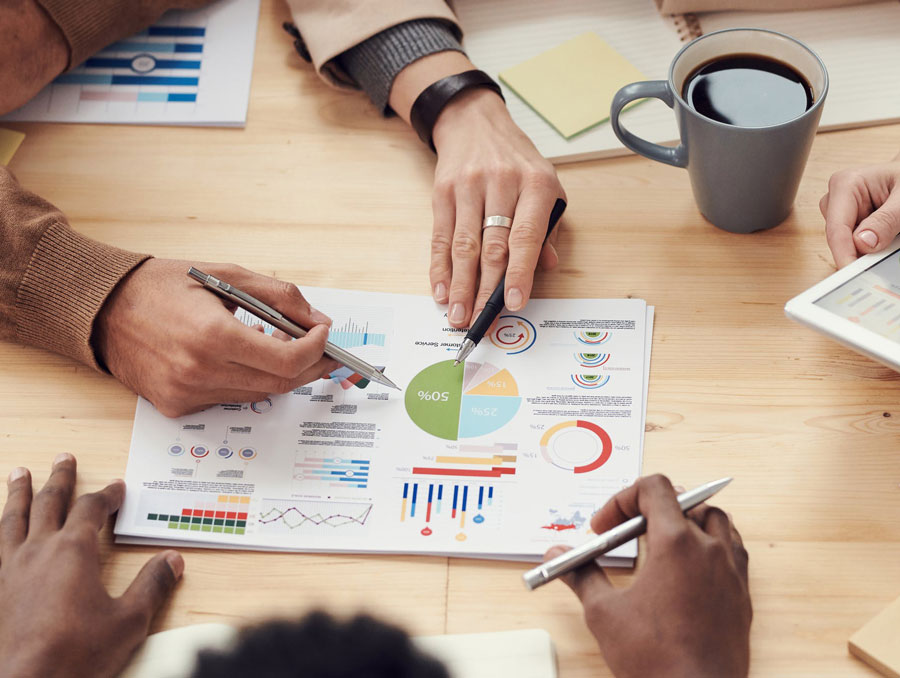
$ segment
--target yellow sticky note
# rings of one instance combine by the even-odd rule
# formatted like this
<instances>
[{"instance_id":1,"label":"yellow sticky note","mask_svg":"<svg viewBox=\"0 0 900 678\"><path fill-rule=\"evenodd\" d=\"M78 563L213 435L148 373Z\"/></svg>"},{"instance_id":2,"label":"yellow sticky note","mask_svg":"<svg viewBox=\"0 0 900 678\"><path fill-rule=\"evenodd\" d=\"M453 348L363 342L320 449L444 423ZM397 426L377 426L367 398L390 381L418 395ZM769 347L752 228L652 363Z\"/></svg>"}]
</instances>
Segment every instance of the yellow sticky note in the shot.
<instances>
[{"instance_id":1,"label":"yellow sticky note","mask_svg":"<svg viewBox=\"0 0 900 678\"><path fill-rule=\"evenodd\" d=\"M25 137L23 133L11 130L0 128L0 165L6 165L9 163Z\"/></svg>"},{"instance_id":2,"label":"yellow sticky note","mask_svg":"<svg viewBox=\"0 0 900 678\"><path fill-rule=\"evenodd\" d=\"M595 33L587 32L533 58L499 73L500 79L564 137L569 138L607 120L613 96L623 85L647 79L641 72Z\"/></svg>"}]
</instances>

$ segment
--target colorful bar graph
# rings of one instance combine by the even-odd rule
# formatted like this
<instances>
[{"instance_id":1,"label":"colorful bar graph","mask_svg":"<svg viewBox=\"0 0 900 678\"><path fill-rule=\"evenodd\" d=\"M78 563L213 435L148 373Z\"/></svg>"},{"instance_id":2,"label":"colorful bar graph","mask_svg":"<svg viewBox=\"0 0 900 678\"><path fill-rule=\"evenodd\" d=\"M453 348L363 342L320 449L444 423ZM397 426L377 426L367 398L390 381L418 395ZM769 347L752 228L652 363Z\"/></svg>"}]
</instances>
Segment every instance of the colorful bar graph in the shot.
<instances>
[{"instance_id":1,"label":"colorful bar graph","mask_svg":"<svg viewBox=\"0 0 900 678\"><path fill-rule=\"evenodd\" d=\"M79 97L81 101L105 101L128 102L196 102L197 95L193 93L140 92L109 90L111 91L82 90Z\"/></svg>"},{"instance_id":2,"label":"colorful bar graph","mask_svg":"<svg viewBox=\"0 0 900 678\"><path fill-rule=\"evenodd\" d=\"M460 528L465 528L467 523L474 525L482 525L491 519L494 493L494 486L478 483L455 483L403 481L400 517L401 523L416 518L416 506L419 502L419 490L426 510L420 510L418 518L425 525L421 532L425 537L434 533L432 528L437 529L442 525L454 524L458 518ZM448 493L451 512L442 514L441 509L445 485ZM488 524L499 525L496 515ZM452 485L452 498L449 497Z\"/></svg>"},{"instance_id":3,"label":"colorful bar graph","mask_svg":"<svg viewBox=\"0 0 900 678\"><path fill-rule=\"evenodd\" d=\"M406 515L407 500L408 498L409 482L404 483L402 499L401 510L401 522L405 521Z\"/></svg>"},{"instance_id":4,"label":"colorful bar graph","mask_svg":"<svg viewBox=\"0 0 900 678\"><path fill-rule=\"evenodd\" d=\"M362 489L367 487L370 469L370 461L366 459L345 459L338 457L322 457L307 455L302 457L298 454L293 473L294 480L302 483L310 481L326 482L333 487L349 487Z\"/></svg>"},{"instance_id":5,"label":"colorful bar graph","mask_svg":"<svg viewBox=\"0 0 900 678\"><path fill-rule=\"evenodd\" d=\"M355 322L350 318L340 326L332 328L329 333L329 341L343 348L351 348L369 345L380 346L384 346L386 337L385 333L370 333L368 327L368 323L361 325Z\"/></svg>"}]
</instances>

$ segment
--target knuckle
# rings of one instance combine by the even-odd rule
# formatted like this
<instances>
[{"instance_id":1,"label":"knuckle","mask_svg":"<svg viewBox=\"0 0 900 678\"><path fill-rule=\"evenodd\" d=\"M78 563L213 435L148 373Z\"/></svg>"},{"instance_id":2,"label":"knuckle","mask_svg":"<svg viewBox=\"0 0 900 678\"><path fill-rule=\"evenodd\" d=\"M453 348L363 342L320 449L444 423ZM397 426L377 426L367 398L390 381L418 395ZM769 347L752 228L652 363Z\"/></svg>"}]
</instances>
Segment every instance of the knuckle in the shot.
<instances>
[{"instance_id":1,"label":"knuckle","mask_svg":"<svg viewBox=\"0 0 900 678\"><path fill-rule=\"evenodd\" d=\"M653 492L665 491L671 488L671 482L665 475L659 474L654 474L640 479L638 484L642 490L646 490L652 493Z\"/></svg>"},{"instance_id":2,"label":"knuckle","mask_svg":"<svg viewBox=\"0 0 900 678\"><path fill-rule=\"evenodd\" d=\"M452 257L457 258L469 259L476 257L480 251L480 242L472 236L465 233L459 233L458 231L453 240L452 247Z\"/></svg>"},{"instance_id":3,"label":"knuckle","mask_svg":"<svg viewBox=\"0 0 900 678\"><path fill-rule=\"evenodd\" d=\"M900 214L894 214L884 210L877 210L868 216L866 226L883 234L886 232L891 232L896 230L900 230Z\"/></svg>"},{"instance_id":4,"label":"knuckle","mask_svg":"<svg viewBox=\"0 0 900 678\"><path fill-rule=\"evenodd\" d=\"M450 238L442 234L434 234L431 243L431 253L433 257L444 257L450 255L452 246Z\"/></svg>"},{"instance_id":5,"label":"knuckle","mask_svg":"<svg viewBox=\"0 0 900 678\"><path fill-rule=\"evenodd\" d=\"M544 235L536 222L529 219L522 219L510 230L509 239L510 246L524 245L526 244L530 245L541 241Z\"/></svg>"},{"instance_id":6,"label":"knuckle","mask_svg":"<svg viewBox=\"0 0 900 678\"><path fill-rule=\"evenodd\" d=\"M447 202L451 200L453 196L453 182L446 178L437 178L434 183L432 197L432 205L436 206L441 203Z\"/></svg>"},{"instance_id":7,"label":"knuckle","mask_svg":"<svg viewBox=\"0 0 900 678\"><path fill-rule=\"evenodd\" d=\"M96 531L88 526L82 525L68 527L60 533L60 537L63 547L71 550L80 552L86 550L94 544L97 539L97 535Z\"/></svg>"},{"instance_id":8,"label":"knuckle","mask_svg":"<svg viewBox=\"0 0 900 678\"><path fill-rule=\"evenodd\" d=\"M497 266L505 264L508 256L508 246L505 240L491 239L484 242L481 253L483 262Z\"/></svg>"},{"instance_id":9,"label":"knuckle","mask_svg":"<svg viewBox=\"0 0 900 678\"><path fill-rule=\"evenodd\" d=\"M559 184L555 171L551 167L540 165L529 170L525 176L525 186L539 191L554 192L558 190Z\"/></svg>"},{"instance_id":10,"label":"knuckle","mask_svg":"<svg viewBox=\"0 0 900 678\"><path fill-rule=\"evenodd\" d=\"M830 177L828 185L830 190L838 190L852 186L860 185L864 182L864 178L860 171L855 169L844 169L836 172Z\"/></svg>"},{"instance_id":11,"label":"knuckle","mask_svg":"<svg viewBox=\"0 0 900 678\"><path fill-rule=\"evenodd\" d=\"M38 494L38 498L42 500L51 500L55 501L64 499L68 494L66 489L62 486L58 484L48 484L42 488Z\"/></svg>"}]
</instances>

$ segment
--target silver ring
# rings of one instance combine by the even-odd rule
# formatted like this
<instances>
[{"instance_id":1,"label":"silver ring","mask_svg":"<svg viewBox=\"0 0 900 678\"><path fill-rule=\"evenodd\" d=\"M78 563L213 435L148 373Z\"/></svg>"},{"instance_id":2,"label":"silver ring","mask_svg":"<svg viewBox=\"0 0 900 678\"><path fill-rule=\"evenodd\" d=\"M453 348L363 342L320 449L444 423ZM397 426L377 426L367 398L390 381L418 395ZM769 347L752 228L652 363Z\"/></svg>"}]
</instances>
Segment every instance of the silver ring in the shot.
<instances>
[{"instance_id":1,"label":"silver ring","mask_svg":"<svg viewBox=\"0 0 900 678\"><path fill-rule=\"evenodd\" d=\"M510 229L512 225L513 221L511 218L504 216L497 215L484 218L483 229L490 227L500 227Z\"/></svg>"}]
</instances>

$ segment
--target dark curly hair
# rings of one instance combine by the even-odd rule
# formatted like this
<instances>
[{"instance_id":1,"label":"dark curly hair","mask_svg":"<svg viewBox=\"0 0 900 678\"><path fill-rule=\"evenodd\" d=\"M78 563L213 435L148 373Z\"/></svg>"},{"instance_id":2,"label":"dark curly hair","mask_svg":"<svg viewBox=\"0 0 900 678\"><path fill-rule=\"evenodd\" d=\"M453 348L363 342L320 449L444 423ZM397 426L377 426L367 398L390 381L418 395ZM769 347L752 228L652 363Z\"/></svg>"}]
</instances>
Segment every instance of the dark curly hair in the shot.
<instances>
[{"instance_id":1,"label":"dark curly hair","mask_svg":"<svg viewBox=\"0 0 900 678\"><path fill-rule=\"evenodd\" d=\"M207 651L200 654L192 678L358 678L450 678L447 670L440 662L418 650L405 632L369 616L360 615L344 621L338 620L323 612L313 612L298 621L274 621L244 630L234 648L224 651Z\"/></svg>"}]
</instances>

